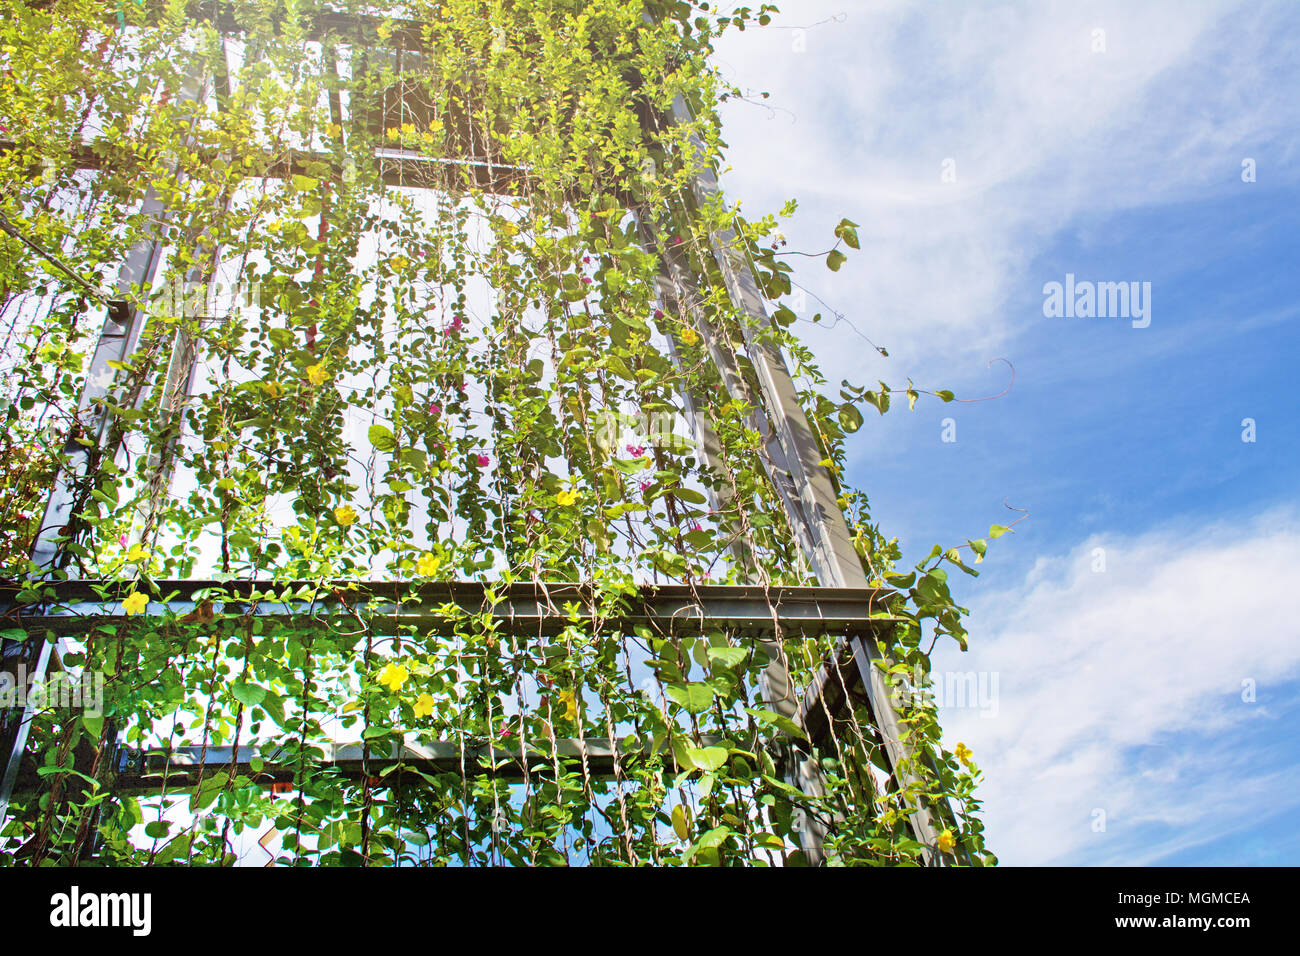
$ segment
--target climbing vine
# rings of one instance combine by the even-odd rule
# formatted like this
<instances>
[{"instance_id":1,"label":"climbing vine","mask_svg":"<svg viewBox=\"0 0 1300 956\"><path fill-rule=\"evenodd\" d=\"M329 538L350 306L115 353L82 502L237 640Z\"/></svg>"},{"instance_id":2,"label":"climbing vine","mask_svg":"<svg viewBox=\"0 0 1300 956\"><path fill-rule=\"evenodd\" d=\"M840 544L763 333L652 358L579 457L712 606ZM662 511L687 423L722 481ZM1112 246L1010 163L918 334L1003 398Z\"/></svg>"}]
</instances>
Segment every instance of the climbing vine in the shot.
<instances>
[{"instance_id":1,"label":"climbing vine","mask_svg":"<svg viewBox=\"0 0 1300 956\"><path fill-rule=\"evenodd\" d=\"M813 358L790 333L791 267L781 259L777 216L747 221L695 181L723 152L715 103L729 94L708 61L720 32L764 25L775 8L630 0L417 0L376 16L377 4L275 0L210 3L4 0L0 34L0 242L1 395L9 433L3 481L4 638L15 660L58 638L64 672L105 676L101 711L40 708L0 843L5 861L227 864L239 859L322 865L560 864L830 864L987 863L970 751L944 751L932 705L901 708L910 766L892 767L837 634L759 642L721 624L685 631L625 622L641 587L753 584L767 594L816 582L773 478L765 394L752 357L765 347L787 357L866 574L882 590L875 663L899 689L925 675L934 638L967 639L943 571L982 560L986 540L934 551L914 572L899 573L900 549L872 524L864 494L842 483L846 437L863 425L860 404L886 411L889 396L848 385L832 400ZM829 666L842 702L815 735L774 701L763 671L778 656L799 688ZM523 634L498 614L512 593L580 584L558 626ZM89 373L106 314L117 302L139 316L139 334L97 383ZM728 260L750 269L775 321L755 322L728 287ZM74 499L67 523L39 528L45 490L58 470ZM858 245L855 223L840 222L826 264L837 270ZM119 269L154 247L154 274L122 288ZM908 822L922 806L937 819L937 841L922 846ZM578 741L607 740L616 754L599 774ZM448 599L455 581L481 585L481 609ZM792 783L797 759L816 765L820 788ZM344 772L341 747L354 747L357 772ZM49 559L28 558L39 536Z\"/></svg>"}]
</instances>

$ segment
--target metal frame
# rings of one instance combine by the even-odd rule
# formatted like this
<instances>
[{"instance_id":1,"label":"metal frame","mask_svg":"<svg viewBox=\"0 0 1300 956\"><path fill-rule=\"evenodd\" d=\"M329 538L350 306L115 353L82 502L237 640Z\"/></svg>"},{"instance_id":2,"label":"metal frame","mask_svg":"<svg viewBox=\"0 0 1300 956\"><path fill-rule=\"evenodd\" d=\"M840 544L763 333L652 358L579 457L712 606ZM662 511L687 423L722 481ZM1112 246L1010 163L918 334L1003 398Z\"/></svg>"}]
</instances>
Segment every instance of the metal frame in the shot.
<instances>
[{"instance_id":1,"label":"metal frame","mask_svg":"<svg viewBox=\"0 0 1300 956\"><path fill-rule=\"evenodd\" d=\"M885 609L892 592L886 590L744 585L648 585L618 599L617 614L597 618L591 614L594 589L580 584L523 582L505 588L478 582L406 582L337 580L324 586L304 582L167 580L154 582L159 592L171 596L165 607L170 618L210 601L214 612L299 623L306 617L326 626L335 621L352 621L363 612L376 633L395 633L408 625L450 634L460 619L489 609L501 632L524 637L552 636L575 624L598 625L608 633L644 626L663 636L690 637L722 628L734 642L769 650L783 642L834 634L872 634L897 622ZM620 760L652 757L656 751L648 738L633 744L594 737L557 739L553 745L523 742L509 747L484 742L413 745L399 740L317 744L324 754L317 762L351 778L375 777L401 765L435 773L487 772L508 780L523 779L535 759L579 762L592 777L614 777ZM255 774L250 767L255 748L185 746L169 751L120 748L113 760L115 792L148 793L195 784L200 769L230 768L266 783L293 781L294 767L261 753L265 766ZM83 634L99 624L126 619L118 600L127 588L117 583L71 580L51 584L44 604L16 604L14 591L0 592L0 622L65 637ZM835 698L807 724L816 742L828 734L830 721L848 701ZM808 780L807 772L774 739L766 742L791 778ZM303 588L326 592L320 601L304 596ZM659 754L668 766L678 769L670 749ZM22 778L18 792L29 792L37 781ZM722 739L705 735L705 746Z\"/></svg>"}]
</instances>

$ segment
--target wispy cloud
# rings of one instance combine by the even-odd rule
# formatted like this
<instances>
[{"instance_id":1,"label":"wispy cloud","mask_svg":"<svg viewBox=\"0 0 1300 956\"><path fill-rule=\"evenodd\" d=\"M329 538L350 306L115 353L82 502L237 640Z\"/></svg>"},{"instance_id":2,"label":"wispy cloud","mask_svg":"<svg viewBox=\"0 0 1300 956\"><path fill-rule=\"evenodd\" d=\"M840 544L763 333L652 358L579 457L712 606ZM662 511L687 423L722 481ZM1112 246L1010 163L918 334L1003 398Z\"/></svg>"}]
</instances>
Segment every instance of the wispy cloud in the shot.
<instances>
[{"instance_id":1,"label":"wispy cloud","mask_svg":"<svg viewBox=\"0 0 1300 956\"><path fill-rule=\"evenodd\" d=\"M948 708L942 716L948 739L969 744L988 779L982 790L990 844L1008 863L1151 863L1300 803L1295 743L1280 721L1293 708L1300 667L1300 592L1292 583L1300 558L1300 515L1290 510L1270 512L1245 526L1167 528L1129 537L1096 537L1057 557L1041 559L1020 587L980 600L971 623L977 635L968 654L940 652L935 670L997 671L1000 691L996 716L981 716L977 709ZM1098 810L1105 814L1105 832L1093 830ZM1254 702L1242 699L1253 688Z\"/></svg>"},{"instance_id":2,"label":"wispy cloud","mask_svg":"<svg viewBox=\"0 0 1300 956\"><path fill-rule=\"evenodd\" d=\"M1057 275L1026 274L1035 259L1067 230L1084 246L1116 242L1111 213L1240 189L1240 162L1254 157L1273 182L1296 176L1287 160L1300 151L1300 101L1293 96L1291 46L1282 40L1300 17L1293 6L1174 2L995 5L815 2L790 7L779 25L807 25L842 12L846 18L809 29L798 53L793 30L749 31L722 44L718 62L742 88L771 91L775 111L736 102L723 114L735 168L724 179L731 195L767 209L792 196L802 200L803 214L790 237L800 249L822 249L839 215L862 222L863 252L837 276L816 265L798 273L892 352L889 368L924 374L941 365L949 382L954 359L990 358L1035 315L1009 313L1007 305ZM833 332L808 334L836 376L883 372L870 352L842 326ZM941 181L944 160L952 160L956 181ZM1104 30L1105 52L1094 52L1095 30Z\"/></svg>"}]
</instances>

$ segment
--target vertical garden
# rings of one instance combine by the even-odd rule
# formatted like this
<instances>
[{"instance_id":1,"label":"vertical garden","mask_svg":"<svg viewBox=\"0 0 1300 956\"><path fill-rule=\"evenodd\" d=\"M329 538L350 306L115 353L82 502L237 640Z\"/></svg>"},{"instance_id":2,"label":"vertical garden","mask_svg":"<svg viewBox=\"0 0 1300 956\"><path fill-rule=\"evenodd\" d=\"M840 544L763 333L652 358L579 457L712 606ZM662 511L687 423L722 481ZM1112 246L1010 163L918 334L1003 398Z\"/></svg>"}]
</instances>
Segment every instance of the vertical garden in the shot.
<instances>
[{"instance_id":1,"label":"vertical garden","mask_svg":"<svg viewBox=\"0 0 1300 956\"><path fill-rule=\"evenodd\" d=\"M902 690L922 686L935 638L966 641L944 568L972 571L958 549L937 547L919 568L898 572L899 548L871 523L864 495L842 483L846 437L864 424L859 404L886 411L890 391L828 386L792 331L790 266L781 260L776 215L744 220L698 178L723 162L716 103L731 93L710 66L711 41L724 30L762 29L771 10L640 0L84 2L1 0L0 36L0 607L7 668L102 688L98 707L34 705L0 840L4 864L545 865L986 863L969 751L947 752L925 694L899 694L906 767L891 758L838 628L788 627L784 609L816 584L774 453L758 356L785 360L872 594L855 635ZM820 710L776 699L774 674L820 695ZM750 275L771 319L736 304L734 271ZM714 609L739 587L772 621ZM706 612L684 619L645 610L667 594ZM859 243L847 219L835 229L832 269ZM917 840L916 815L932 817L934 841ZM21 709L0 710L12 742ZM962 545L974 564L986 543Z\"/></svg>"}]
</instances>

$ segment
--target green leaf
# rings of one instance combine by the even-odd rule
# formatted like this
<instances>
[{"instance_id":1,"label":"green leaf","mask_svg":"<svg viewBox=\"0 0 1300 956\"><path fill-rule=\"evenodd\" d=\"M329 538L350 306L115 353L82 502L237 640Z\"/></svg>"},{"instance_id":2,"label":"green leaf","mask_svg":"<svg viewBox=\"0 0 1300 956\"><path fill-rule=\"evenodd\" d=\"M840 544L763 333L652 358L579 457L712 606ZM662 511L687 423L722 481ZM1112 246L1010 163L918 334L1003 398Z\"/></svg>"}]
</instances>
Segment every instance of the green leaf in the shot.
<instances>
[{"instance_id":1,"label":"green leaf","mask_svg":"<svg viewBox=\"0 0 1300 956\"><path fill-rule=\"evenodd\" d=\"M1009 532L1011 529L1005 526L995 524L990 526L989 535L990 538L996 539Z\"/></svg>"},{"instance_id":2,"label":"green leaf","mask_svg":"<svg viewBox=\"0 0 1300 956\"><path fill-rule=\"evenodd\" d=\"M318 180L314 178L297 174L292 175L292 184L295 190L304 192L316 189L319 184Z\"/></svg>"},{"instance_id":3,"label":"green leaf","mask_svg":"<svg viewBox=\"0 0 1300 956\"><path fill-rule=\"evenodd\" d=\"M189 801L189 809L193 812L203 809L215 801L221 792L226 786L229 780L229 773L223 771L205 779L201 785L194 790Z\"/></svg>"},{"instance_id":4,"label":"green leaf","mask_svg":"<svg viewBox=\"0 0 1300 956\"><path fill-rule=\"evenodd\" d=\"M692 713L699 713L705 711L711 706L714 695L713 688L706 683L700 682L692 682L684 684L669 684L665 690L667 697Z\"/></svg>"},{"instance_id":5,"label":"green leaf","mask_svg":"<svg viewBox=\"0 0 1300 956\"><path fill-rule=\"evenodd\" d=\"M759 723L766 726L777 728L789 735L801 739L807 739L806 733L790 718L771 711L752 708L745 708L745 712L749 714Z\"/></svg>"},{"instance_id":6,"label":"green leaf","mask_svg":"<svg viewBox=\"0 0 1300 956\"><path fill-rule=\"evenodd\" d=\"M856 230L857 224L845 218L836 227L834 233L837 238L842 240L851 248L856 250L860 248L858 235Z\"/></svg>"},{"instance_id":7,"label":"green leaf","mask_svg":"<svg viewBox=\"0 0 1300 956\"><path fill-rule=\"evenodd\" d=\"M702 835L695 845L695 850L717 847L729 837L733 831L729 828L724 826L711 829Z\"/></svg>"},{"instance_id":8,"label":"green leaf","mask_svg":"<svg viewBox=\"0 0 1300 956\"><path fill-rule=\"evenodd\" d=\"M672 823L674 831L680 840L685 842L689 839L690 833L690 825L684 808L680 803L672 809Z\"/></svg>"},{"instance_id":9,"label":"green leaf","mask_svg":"<svg viewBox=\"0 0 1300 956\"><path fill-rule=\"evenodd\" d=\"M146 825L145 830L146 835L153 839L161 839L166 837L171 826L170 821L164 820L157 820Z\"/></svg>"},{"instance_id":10,"label":"green leaf","mask_svg":"<svg viewBox=\"0 0 1300 956\"><path fill-rule=\"evenodd\" d=\"M946 403L953 401L955 397L953 392L948 390L938 390L934 394Z\"/></svg>"},{"instance_id":11,"label":"green leaf","mask_svg":"<svg viewBox=\"0 0 1300 956\"><path fill-rule=\"evenodd\" d=\"M854 433L863 425L863 418L856 406L846 401L839 407L837 416L841 428L847 433Z\"/></svg>"},{"instance_id":12,"label":"green leaf","mask_svg":"<svg viewBox=\"0 0 1300 956\"><path fill-rule=\"evenodd\" d=\"M238 701L248 707L252 707L261 704L267 695L266 689L257 685L241 680L236 680L232 685L232 694Z\"/></svg>"},{"instance_id":13,"label":"green leaf","mask_svg":"<svg viewBox=\"0 0 1300 956\"><path fill-rule=\"evenodd\" d=\"M268 691L264 691L265 696L259 705L278 726L285 726L284 701L281 696Z\"/></svg>"},{"instance_id":14,"label":"green leaf","mask_svg":"<svg viewBox=\"0 0 1300 956\"><path fill-rule=\"evenodd\" d=\"M711 646L706 649L709 660L720 663L727 668L733 668L743 663L749 653L747 649L739 647L715 647Z\"/></svg>"},{"instance_id":15,"label":"green leaf","mask_svg":"<svg viewBox=\"0 0 1300 956\"><path fill-rule=\"evenodd\" d=\"M397 443L391 431L383 425L375 424L368 429L368 438L371 444L378 450L382 452L389 452L397 448Z\"/></svg>"},{"instance_id":16,"label":"green leaf","mask_svg":"<svg viewBox=\"0 0 1300 956\"><path fill-rule=\"evenodd\" d=\"M713 772L721 768L726 762L728 758L728 750L722 747L712 746L701 748L686 746L686 753L691 763L698 769Z\"/></svg>"},{"instance_id":17,"label":"green leaf","mask_svg":"<svg viewBox=\"0 0 1300 956\"><path fill-rule=\"evenodd\" d=\"M842 252L838 250L832 250L827 257L827 266L832 271L838 271L845 261L847 261L847 256Z\"/></svg>"}]
</instances>

